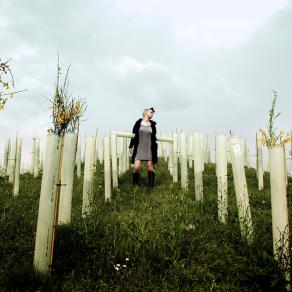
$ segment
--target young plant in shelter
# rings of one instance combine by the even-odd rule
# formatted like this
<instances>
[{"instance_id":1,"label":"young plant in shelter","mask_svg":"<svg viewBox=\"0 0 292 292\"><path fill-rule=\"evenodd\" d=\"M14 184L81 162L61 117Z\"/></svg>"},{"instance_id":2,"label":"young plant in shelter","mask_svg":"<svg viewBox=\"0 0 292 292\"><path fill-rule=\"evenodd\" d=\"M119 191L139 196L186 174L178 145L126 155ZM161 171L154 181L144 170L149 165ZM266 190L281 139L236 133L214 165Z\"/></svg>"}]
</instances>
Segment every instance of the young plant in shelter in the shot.
<instances>
[{"instance_id":1,"label":"young plant in shelter","mask_svg":"<svg viewBox=\"0 0 292 292\"><path fill-rule=\"evenodd\" d=\"M68 77L70 66L67 69L63 83L62 85L60 79L61 73L61 68L58 60L57 69L57 76L55 92L53 96L50 101L52 105L52 117L53 129L51 129L54 133L60 135L69 132L75 132L79 124L80 120L84 113L86 109L86 103L84 99L71 96L68 92L69 81L69 77Z\"/></svg>"},{"instance_id":2,"label":"young plant in shelter","mask_svg":"<svg viewBox=\"0 0 292 292\"><path fill-rule=\"evenodd\" d=\"M269 114L269 121L267 127L267 131L264 131L264 130L260 128L259 130L262 135L262 143L269 148L276 146L284 146L288 143L292 141L292 139L291 134L287 134L285 138L284 135L284 131L280 131L279 135L276 133L277 129L275 126L275 120L279 117L281 113L280 112L276 112L276 105L278 96L277 92L273 90L272 108L270 109Z\"/></svg>"}]
</instances>

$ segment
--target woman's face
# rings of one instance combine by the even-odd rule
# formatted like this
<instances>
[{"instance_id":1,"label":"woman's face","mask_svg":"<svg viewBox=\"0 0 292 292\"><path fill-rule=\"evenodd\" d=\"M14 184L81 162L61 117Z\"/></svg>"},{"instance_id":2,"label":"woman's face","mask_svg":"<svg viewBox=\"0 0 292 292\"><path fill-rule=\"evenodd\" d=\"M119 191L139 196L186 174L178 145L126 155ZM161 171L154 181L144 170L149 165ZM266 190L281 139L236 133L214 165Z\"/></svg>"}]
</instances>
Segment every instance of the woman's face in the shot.
<instances>
[{"instance_id":1,"label":"woman's face","mask_svg":"<svg viewBox=\"0 0 292 292\"><path fill-rule=\"evenodd\" d=\"M153 119L152 118L154 114L152 110L151 109L147 111L146 115L147 115L149 119Z\"/></svg>"}]
</instances>

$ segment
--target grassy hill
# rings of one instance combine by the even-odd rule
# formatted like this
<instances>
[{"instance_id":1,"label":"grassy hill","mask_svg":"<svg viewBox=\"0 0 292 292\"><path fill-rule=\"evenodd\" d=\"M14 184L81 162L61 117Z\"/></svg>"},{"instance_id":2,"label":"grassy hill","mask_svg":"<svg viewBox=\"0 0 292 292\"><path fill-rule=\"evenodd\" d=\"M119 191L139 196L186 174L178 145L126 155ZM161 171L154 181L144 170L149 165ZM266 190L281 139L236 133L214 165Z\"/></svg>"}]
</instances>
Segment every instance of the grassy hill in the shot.
<instances>
[{"instance_id":1,"label":"grassy hill","mask_svg":"<svg viewBox=\"0 0 292 292\"><path fill-rule=\"evenodd\" d=\"M112 202L105 202L103 192L103 172L102 165L97 166L93 215L85 219L81 218L82 192L82 179L75 179L73 200L72 223L67 226L58 226L56 236L53 267L51 277L44 282L35 275L33 268L34 245L41 178L35 179L29 174L21 175L20 196L13 198L6 178L0 178L0 286L3 291L70 291L118 290L161 291L253 291L284 290L285 284L282 272L278 268L272 256L272 243L269 177L265 175L265 190L258 192L255 169L246 169L255 235L255 242L250 247L241 239L238 222L234 188L231 167L228 168L228 190L229 218L227 224L220 224L217 219L217 186L214 163L206 165L204 175L204 203L195 202L193 183L193 171L189 169L190 187L187 192L182 191L179 184L174 184L168 172L166 163L161 160L156 169L157 181L154 190L146 189L146 172L141 173L143 177L140 188L131 186L131 173L127 172L120 180L119 189L114 190Z\"/></svg>"}]
</instances>

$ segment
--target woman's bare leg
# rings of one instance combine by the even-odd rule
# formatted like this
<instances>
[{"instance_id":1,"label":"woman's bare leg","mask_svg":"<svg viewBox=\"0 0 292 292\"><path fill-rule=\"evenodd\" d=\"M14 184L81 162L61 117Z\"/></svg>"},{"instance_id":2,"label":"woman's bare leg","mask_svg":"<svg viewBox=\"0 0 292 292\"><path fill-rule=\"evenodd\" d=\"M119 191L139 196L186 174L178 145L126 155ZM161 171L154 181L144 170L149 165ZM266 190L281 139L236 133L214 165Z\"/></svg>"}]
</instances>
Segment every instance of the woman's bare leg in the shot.
<instances>
[{"instance_id":1,"label":"woman's bare leg","mask_svg":"<svg viewBox=\"0 0 292 292\"><path fill-rule=\"evenodd\" d=\"M152 161L147 161L147 171L154 171L154 166Z\"/></svg>"},{"instance_id":2,"label":"woman's bare leg","mask_svg":"<svg viewBox=\"0 0 292 292\"><path fill-rule=\"evenodd\" d=\"M135 160L134 164L134 168L133 172L140 172L141 168L141 160Z\"/></svg>"}]
</instances>

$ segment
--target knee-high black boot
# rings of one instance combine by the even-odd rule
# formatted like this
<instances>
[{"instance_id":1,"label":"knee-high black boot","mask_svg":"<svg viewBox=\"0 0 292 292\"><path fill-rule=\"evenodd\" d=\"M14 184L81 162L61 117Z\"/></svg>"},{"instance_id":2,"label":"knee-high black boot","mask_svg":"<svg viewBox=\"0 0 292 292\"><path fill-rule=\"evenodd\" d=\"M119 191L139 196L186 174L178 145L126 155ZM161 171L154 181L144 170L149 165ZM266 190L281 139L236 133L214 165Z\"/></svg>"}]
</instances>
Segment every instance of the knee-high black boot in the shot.
<instances>
[{"instance_id":1,"label":"knee-high black boot","mask_svg":"<svg viewBox=\"0 0 292 292\"><path fill-rule=\"evenodd\" d=\"M153 171L148 171L148 186L149 188L153 188L155 183L155 172Z\"/></svg>"},{"instance_id":2,"label":"knee-high black boot","mask_svg":"<svg viewBox=\"0 0 292 292\"><path fill-rule=\"evenodd\" d=\"M134 187L136 185L140 186L140 180L139 182L140 178L140 173L138 172L134 172L132 176L132 180Z\"/></svg>"}]
</instances>

